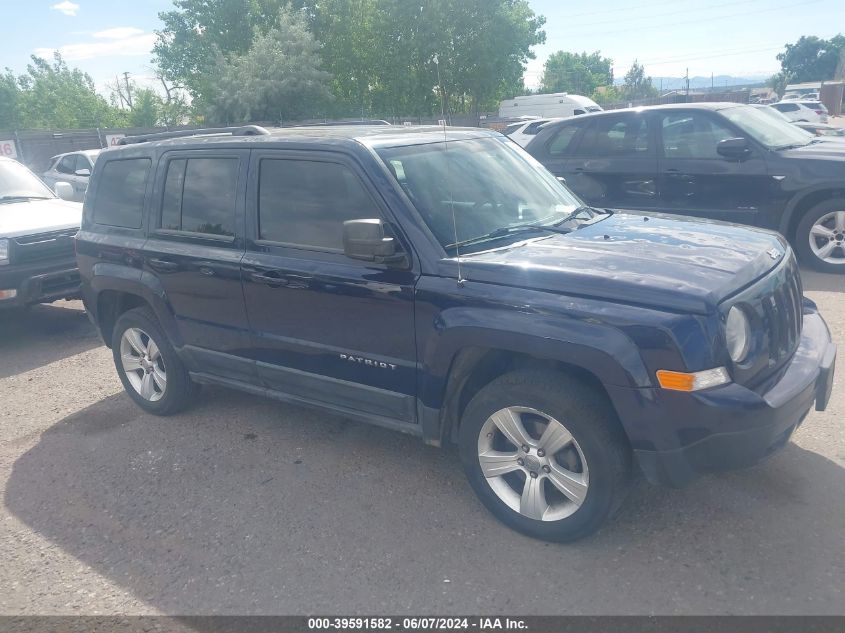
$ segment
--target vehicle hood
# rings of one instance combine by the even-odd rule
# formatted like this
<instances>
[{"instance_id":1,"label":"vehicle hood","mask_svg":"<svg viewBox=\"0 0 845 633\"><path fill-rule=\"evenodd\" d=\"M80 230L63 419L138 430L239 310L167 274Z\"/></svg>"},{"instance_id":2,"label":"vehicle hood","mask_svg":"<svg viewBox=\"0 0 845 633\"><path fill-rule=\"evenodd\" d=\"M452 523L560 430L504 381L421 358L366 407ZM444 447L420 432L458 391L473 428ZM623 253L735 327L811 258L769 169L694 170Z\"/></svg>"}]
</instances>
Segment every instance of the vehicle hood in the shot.
<instances>
[{"instance_id":1,"label":"vehicle hood","mask_svg":"<svg viewBox=\"0 0 845 633\"><path fill-rule=\"evenodd\" d=\"M52 199L9 203L0 203L0 236L9 238L44 233L62 229L79 228L82 214L82 204L56 198Z\"/></svg>"},{"instance_id":2,"label":"vehicle hood","mask_svg":"<svg viewBox=\"0 0 845 633\"><path fill-rule=\"evenodd\" d=\"M814 142L802 147L785 150L781 150L781 154L785 157L794 158L803 158L845 161L845 143L841 142L844 137L817 137Z\"/></svg>"},{"instance_id":3,"label":"vehicle hood","mask_svg":"<svg viewBox=\"0 0 845 633\"><path fill-rule=\"evenodd\" d=\"M568 234L529 239L503 248L462 256L462 276L469 280L605 299L681 312L710 313L724 299L750 284L776 266L791 251L783 238L771 231L719 222L668 215L617 212Z\"/></svg>"}]
</instances>

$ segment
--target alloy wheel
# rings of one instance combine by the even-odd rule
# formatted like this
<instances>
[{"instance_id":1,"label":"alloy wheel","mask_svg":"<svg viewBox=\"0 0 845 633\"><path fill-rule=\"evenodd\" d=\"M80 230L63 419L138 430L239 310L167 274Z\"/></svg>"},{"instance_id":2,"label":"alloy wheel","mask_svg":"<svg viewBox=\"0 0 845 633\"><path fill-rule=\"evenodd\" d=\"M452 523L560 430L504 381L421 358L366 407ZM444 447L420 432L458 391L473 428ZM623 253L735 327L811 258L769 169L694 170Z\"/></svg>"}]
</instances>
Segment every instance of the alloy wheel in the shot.
<instances>
[{"instance_id":1,"label":"alloy wheel","mask_svg":"<svg viewBox=\"0 0 845 633\"><path fill-rule=\"evenodd\" d=\"M123 369L127 376L129 382L138 394L146 400L153 402L160 400L164 396L167 386L167 375L163 357L157 344L148 334L139 328L128 328L122 335L120 343L120 356Z\"/></svg>"},{"instance_id":2,"label":"alloy wheel","mask_svg":"<svg viewBox=\"0 0 845 633\"><path fill-rule=\"evenodd\" d=\"M840 265L845 264L845 210L829 212L821 217L810 227L809 238L810 248L816 257L829 264Z\"/></svg>"},{"instance_id":3,"label":"alloy wheel","mask_svg":"<svg viewBox=\"0 0 845 633\"><path fill-rule=\"evenodd\" d=\"M500 500L513 510L528 518L543 521L556 521L568 517L578 510L585 501L589 486L589 474L586 460L580 446L566 427L552 416L528 407L507 407L491 415L482 426L478 439L478 460L487 483Z\"/></svg>"}]
</instances>

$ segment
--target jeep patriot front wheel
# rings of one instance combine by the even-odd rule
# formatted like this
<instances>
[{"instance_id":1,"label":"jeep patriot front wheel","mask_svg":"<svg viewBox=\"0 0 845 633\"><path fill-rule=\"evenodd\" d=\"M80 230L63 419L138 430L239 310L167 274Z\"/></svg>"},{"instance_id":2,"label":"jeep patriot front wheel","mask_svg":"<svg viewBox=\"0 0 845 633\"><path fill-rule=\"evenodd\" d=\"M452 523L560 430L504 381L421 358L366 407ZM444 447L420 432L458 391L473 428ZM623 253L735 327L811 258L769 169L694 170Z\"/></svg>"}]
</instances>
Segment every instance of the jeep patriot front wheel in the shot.
<instances>
[{"instance_id":1,"label":"jeep patriot front wheel","mask_svg":"<svg viewBox=\"0 0 845 633\"><path fill-rule=\"evenodd\" d=\"M611 407L602 395L566 375L539 371L517 371L498 378L481 390L468 405L460 430L461 454L466 474L481 500L494 515L508 525L528 535L550 541L571 541L593 532L618 505L624 494L630 468L630 454Z\"/></svg>"}]
</instances>

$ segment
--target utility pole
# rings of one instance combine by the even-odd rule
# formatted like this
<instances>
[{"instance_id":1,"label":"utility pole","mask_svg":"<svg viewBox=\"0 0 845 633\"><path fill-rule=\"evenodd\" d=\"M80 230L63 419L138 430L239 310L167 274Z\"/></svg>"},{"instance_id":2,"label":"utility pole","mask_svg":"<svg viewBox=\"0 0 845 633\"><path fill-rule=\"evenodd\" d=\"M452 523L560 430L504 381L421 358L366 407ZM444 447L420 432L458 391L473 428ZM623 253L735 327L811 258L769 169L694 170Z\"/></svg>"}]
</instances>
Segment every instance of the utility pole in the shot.
<instances>
[{"instance_id":1,"label":"utility pole","mask_svg":"<svg viewBox=\"0 0 845 633\"><path fill-rule=\"evenodd\" d=\"M712 71L711 72L711 92L715 91L714 90L714 75Z\"/></svg>"},{"instance_id":2,"label":"utility pole","mask_svg":"<svg viewBox=\"0 0 845 633\"><path fill-rule=\"evenodd\" d=\"M689 76L688 68L687 66L685 75L686 93L686 102L689 102L689 93L690 89Z\"/></svg>"},{"instance_id":3,"label":"utility pole","mask_svg":"<svg viewBox=\"0 0 845 633\"><path fill-rule=\"evenodd\" d=\"M123 73L125 81L126 91L126 99L130 109L130 111L133 107L131 93L129 79L129 71Z\"/></svg>"}]
</instances>

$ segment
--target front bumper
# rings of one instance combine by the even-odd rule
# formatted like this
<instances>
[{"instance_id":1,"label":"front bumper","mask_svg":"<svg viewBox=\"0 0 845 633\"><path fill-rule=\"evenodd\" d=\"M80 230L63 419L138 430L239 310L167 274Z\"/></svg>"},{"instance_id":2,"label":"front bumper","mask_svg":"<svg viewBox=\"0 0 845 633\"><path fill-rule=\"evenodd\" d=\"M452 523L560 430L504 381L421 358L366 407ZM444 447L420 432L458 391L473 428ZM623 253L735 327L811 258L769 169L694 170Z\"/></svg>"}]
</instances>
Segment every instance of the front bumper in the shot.
<instances>
[{"instance_id":1,"label":"front bumper","mask_svg":"<svg viewBox=\"0 0 845 633\"><path fill-rule=\"evenodd\" d=\"M80 278L75 259L71 257L45 262L35 262L24 266L14 265L0 267L0 290L16 290L15 297L0 300L0 309L25 306L36 303L44 303L66 298L75 298L79 296Z\"/></svg>"},{"instance_id":2,"label":"front bumper","mask_svg":"<svg viewBox=\"0 0 845 633\"><path fill-rule=\"evenodd\" d=\"M764 459L784 446L815 403L817 410L824 410L830 398L837 351L824 321L814 308L806 307L800 344L779 380L761 394L735 383L695 393L672 392L658 389L624 390L614 389L611 394L621 418L641 468L649 482L678 487L685 485L700 475L750 466Z\"/></svg>"}]
</instances>

